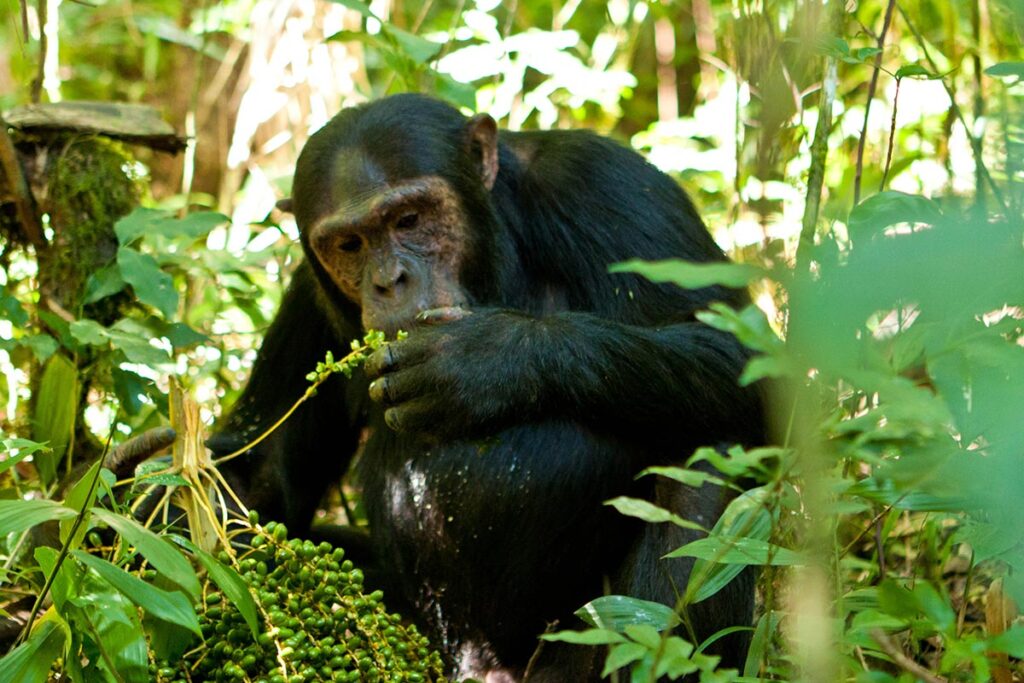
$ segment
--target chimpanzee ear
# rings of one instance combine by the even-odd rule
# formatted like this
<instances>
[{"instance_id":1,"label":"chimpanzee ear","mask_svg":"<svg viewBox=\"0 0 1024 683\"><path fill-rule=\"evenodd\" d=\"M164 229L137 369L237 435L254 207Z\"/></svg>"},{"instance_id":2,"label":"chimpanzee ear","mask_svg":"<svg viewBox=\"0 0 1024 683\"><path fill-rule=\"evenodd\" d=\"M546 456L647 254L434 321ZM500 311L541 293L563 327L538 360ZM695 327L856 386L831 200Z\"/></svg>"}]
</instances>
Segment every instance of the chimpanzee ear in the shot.
<instances>
[{"instance_id":1,"label":"chimpanzee ear","mask_svg":"<svg viewBox=\"0 0 1024 683\"><path fill-rule=\"evenodd\" d=\"M482 181L485 187L489 190L493 188L498 172L497 127L493 118L487 114L477 114L470 119L466 128L466 142L472 155L478 162Z\"/></svg>"}]
</instances>

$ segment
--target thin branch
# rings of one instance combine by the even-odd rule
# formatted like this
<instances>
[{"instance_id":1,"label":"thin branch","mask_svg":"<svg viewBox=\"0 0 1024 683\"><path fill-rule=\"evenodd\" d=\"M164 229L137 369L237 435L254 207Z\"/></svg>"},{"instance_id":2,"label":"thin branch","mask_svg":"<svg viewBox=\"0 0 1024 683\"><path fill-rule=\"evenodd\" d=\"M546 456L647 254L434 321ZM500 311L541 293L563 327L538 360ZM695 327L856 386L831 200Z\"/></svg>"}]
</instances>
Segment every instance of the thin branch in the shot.
<instances>
[{"instance_id":1,"label":"thin branch","mask_svg":"<svg viewBox=\"0 0 1024 683\"><path fill-rule=\"evenodd\" d=\"M832 110L836 97L838 82L838 60L830 55L825 61L825 69L818 109L818 118L814 139L811 146L811 160L807 186L806 202L797 250L797 269L808 267L809 251L813 247L820 206L825 169L828 153L828 139L832 126ZM840 35L845 12L843 2L831 4L832 9L830 19L833 34Z\"/></svg>"},{"instance_id":2,"label":"thin branch","mask_svg":"<svg viewBox=\"0 0 1024 683\"><path fill-rule=\"evenodd\" d=\"M901 79L897 77L892 107L891 122L885 163L882 178L879 187L879 192L883 191L887 183L888 177L890 171L896 131L896 121L898 106L898 98Z\"/></svg>"},{"instance_id":3,"label":"thin branch","mask_svg":"<svg viewBox=\"0 0 1024 683\"><path fill-rule=\"evenodd\" d=\"M946 679L935 675L907 656L882 629L876 628L871 631L871 635L881 648L893 661L897 666L926 683L947 683Z\"/></svg>"},{"instance_id":4,"label":"thin branch","mask_svg":"<svg viewBox=\"0 0 1024 683\"><path fill-rule=\"evenodd\" d=\"M953 92L945 78L939 78L949 98L951 110L964 129L973 151L977 172L989 187L992 194L1002 209L1004 216L1010 216L1009 211L1001 191L994 181L983 161L981 139L974 135L957 103ZM898 7L904 21L915 37L926 60L934 73L940 73L938 66L931 56L925 40L902 6Z\"/></svg>"},{"instance_id":5,"label":"thin branch","mask_svg":"<svg viewBox=\"0 0 1024 683\"><path fill-rule=\"evenodd\" d=\"M860 135L858 145L854 186L854 207L858 204L860 196L864 153L868 126L870 108L875 94L879 77L881 70L882 52L896 2L896 0L889 0L884 17L883 26L877 40L877 47L879 51L875 56L871 79L869 85L864 113L864 123Z\"/></svg>"}]
</instances>

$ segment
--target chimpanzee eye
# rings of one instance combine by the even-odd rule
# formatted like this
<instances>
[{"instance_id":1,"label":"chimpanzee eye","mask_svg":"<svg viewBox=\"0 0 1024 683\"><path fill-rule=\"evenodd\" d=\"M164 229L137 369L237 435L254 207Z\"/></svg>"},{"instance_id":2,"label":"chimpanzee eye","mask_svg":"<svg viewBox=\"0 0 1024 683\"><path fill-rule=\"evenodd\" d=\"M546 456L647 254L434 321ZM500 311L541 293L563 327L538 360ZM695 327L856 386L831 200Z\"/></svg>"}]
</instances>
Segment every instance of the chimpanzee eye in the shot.
<instances>
[{"instance_id":1,"label":"chimpanzee eye","mask_svg":"<svg viewBox=\"0 0 1024 683\"><path fill-rule=\"evenodd\" d=\"M343 239L339 244L339 249L344 252L349 253L353 253L357 252L361 249L362 243L358 237L353 236Z\"/></svg>"},{"instance_id":2,"label":"chimpanzee eye","mask_svg":"<svg viewBox=\"0 0 1024 683\"><path fill-rule=\"evenodd\" d=\"M418 214L414 212L410 212L401 216L395 224L398 229L405 229L413 227L418 223Z\"/></svg>"}]
</instances>

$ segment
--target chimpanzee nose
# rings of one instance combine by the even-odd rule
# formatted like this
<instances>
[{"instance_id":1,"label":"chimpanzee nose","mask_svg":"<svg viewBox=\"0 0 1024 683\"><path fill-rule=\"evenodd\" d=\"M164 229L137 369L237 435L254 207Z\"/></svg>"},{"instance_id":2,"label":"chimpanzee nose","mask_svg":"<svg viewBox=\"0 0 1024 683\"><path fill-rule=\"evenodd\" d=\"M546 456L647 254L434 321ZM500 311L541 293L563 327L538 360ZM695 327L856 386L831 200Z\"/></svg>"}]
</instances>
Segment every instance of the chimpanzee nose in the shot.
<instances>
[{"instance_id":1,"label":"chimpanzee nose","mask_svg":"<svg viewBox=\"0 0 1024 683\"><path fill-rule=\"evenodd\" d=\"M373 274L372 280L376 294L381 297L391 297L400 296L408 283L408 275L406 271L398 262L389 267L376 268Z\"/></svg>"}]
</instances>

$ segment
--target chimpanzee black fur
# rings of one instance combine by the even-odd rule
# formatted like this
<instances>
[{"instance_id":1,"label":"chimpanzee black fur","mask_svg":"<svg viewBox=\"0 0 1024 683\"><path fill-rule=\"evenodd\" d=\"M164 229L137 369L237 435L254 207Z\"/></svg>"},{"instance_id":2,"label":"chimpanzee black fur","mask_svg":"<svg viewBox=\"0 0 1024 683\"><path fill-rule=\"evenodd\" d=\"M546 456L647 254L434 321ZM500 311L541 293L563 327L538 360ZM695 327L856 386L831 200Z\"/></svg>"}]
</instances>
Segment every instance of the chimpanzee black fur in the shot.
<instances>
[{"instance_id":1,"label":"chimpanzee black fur","mask_svg":"<svg viewBox=\"0 0 1024 683\"><path fill-rule=\"evenodd\" d=\"M718 287L689 291L607 271L610 265L630 258L724 260L690 201L678 185L635 153L598 135L583 131L497 132L486 115L468 119L450 106L422 95L401 95L343 111L309 140L296 166L293 205L306 253L265 339L248 386L215 440L218 451L244 442L279 417L308 386L304 377L330 348L339 357L368 322L391 333L403 327L411 336L372 356L365 374L331 380L271 438L228 467L252 506L302 534L327 486L344 473L366 427L369 435L357 469L377 562L392 596L406 601L457 674L494 682L521 680L546 628L580 628L572 612L607 590L673 605L686 584L691 562L659 559L695 536L671 524L642 525L601 504L618 495L642 496L710 528L728 501L717 487L694 490L653 477L633 478L645 466L680 463L699 445L762 444L764 428L759 392L736 384L748 354L734 338L697 322L693 314L713 301L744 305L745 293ZM745 574L716 596L690 609L699 637L751 620L753 581ZM530 681L585 681L597 678L599 653L592 648L546 643L530 667ZM734 633L711 648L740 666L747 637Z\"/></svg>"}]
</instances>

